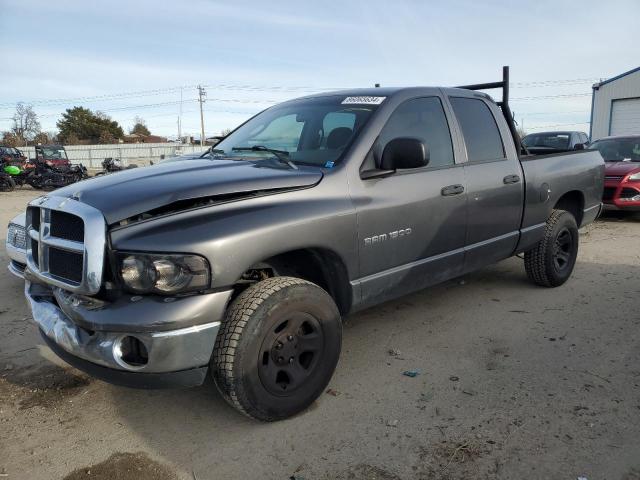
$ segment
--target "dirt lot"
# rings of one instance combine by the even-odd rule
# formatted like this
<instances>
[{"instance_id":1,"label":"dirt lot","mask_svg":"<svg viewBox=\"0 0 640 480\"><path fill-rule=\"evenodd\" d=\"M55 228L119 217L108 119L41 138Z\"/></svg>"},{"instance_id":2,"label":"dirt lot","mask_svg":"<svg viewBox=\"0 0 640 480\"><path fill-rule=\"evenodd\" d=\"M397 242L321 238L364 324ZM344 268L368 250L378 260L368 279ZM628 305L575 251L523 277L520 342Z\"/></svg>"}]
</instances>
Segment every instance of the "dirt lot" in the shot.
<instances>
[{"instance_id":1,"label":"dirt lot","mask_svg":"<svg viewBox=\"0 0 640 480\"><path fill-rule=\"evenodd\" d=\"M240 416L224 403L211 384L198 389L175 391L138 391L111 386L87 377L62 364L42 343L22 297L22 283L0 267L0 477L10 479L340 479L574 479L581 475L591 479L640 480L640 219L617 215L604 218L583 231L580 257L572 280L556 290L535 287L527 281L520 259L514 258L481 271L348 318L345 325L343 355L329 390L308 412L287 421L264 425ZM0 233L4 239L7 221L37 194L26 190L0 194ZM417 377L404 376L404 370L419 370ZM0 263L7 261L3 248Z\"/></svg>"}]
</instances>

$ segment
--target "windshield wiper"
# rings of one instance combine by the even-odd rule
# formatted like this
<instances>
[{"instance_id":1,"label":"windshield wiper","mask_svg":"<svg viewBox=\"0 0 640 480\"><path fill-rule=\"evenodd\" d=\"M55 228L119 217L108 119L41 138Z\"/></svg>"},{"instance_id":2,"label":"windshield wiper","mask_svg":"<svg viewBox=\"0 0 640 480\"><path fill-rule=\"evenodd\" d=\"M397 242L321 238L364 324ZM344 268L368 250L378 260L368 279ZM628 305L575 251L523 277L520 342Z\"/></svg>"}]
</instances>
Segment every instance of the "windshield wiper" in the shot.
<instances>
[{"instance_id":1,"label":"windshield wiper","mask_svg":"<svg viewBox=\"0 0 640 480\"><path fill-rule=\"evenodd\" d=\"M267 152L272 154L281 162L287 165L291 168L297 170L298 168L289 158L289 153L288 151L269 148L262 145L255 145L251 147L235 147L231 149L234 151L252 151Z\"/></svg>"}]
</instances>

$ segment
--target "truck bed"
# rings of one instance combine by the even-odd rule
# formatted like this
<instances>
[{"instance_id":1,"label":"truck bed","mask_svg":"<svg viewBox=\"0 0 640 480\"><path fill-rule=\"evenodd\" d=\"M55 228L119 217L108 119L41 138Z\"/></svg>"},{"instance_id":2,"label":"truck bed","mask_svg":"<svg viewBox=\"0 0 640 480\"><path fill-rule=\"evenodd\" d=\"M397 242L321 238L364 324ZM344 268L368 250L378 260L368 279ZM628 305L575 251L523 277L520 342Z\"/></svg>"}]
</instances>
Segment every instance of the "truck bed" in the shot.
<instances>
[{"instance_id":1,"label":"truck bed","mask_svg":"<svg viewBox=\"0 0 640 480\"><path fill-rule=\"evenodd\" d=\"M546 155L529 155L520 157L526 186L522 225L522 235L518 250L522 251L533 245L540 237L540 233L554 205L562 198L568 195L579 196L582 209L574 213L579 226L593 221L600 212L602 193L604 186L604 164L599 152L586 150L571 152L557 153Z\"/></svg>"}]
</instances>

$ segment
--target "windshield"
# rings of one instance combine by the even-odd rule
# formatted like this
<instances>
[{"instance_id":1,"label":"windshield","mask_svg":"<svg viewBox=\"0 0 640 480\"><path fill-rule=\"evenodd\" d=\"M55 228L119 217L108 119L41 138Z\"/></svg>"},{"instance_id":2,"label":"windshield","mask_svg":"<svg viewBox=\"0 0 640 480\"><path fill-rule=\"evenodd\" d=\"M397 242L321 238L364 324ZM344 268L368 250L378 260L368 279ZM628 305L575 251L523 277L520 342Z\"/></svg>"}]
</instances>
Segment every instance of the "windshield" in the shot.
<instances>
[{"instance_id":1,"label":"windshield","mask_svg":"<svg viewBox=\"0 0 640 480\"><path fill-rule=\"evenodd\" d=\"M524 146L528 148L533 147L543 147L557 149L569 149L570 134L566 133L541 133L539 134L533 134L525 136L522 142Z\"/></svg>"},{"instance_id":2,"label":"windshield","mask_svg":"<svg viewBox=\"0 0 640 480\"><path fill-rule=\"evenodd\" d=\"M37 149L37 154L38 158L42 158L46 160L57 160L61 159L66 160L67 156L65 151L63 147L42 147Z\"/></svg>"},{"instance_id":3,"label":"windshield","mask_svg":"<svg viewBox=\"0 0 640 480\"><path fill-rule=\"evenodd\" d=\"M591 144L589 148L591 150L598 150L605 161L609 162L628 161L640 162L640 137L635 138L625 138L598 140Z\"/></svg>"},{"instance_id":4,"label":"windshield","mask_svg":"<svg viewBox=\"0 0 640 480\"><path fill-rule=\"evenodd\" d=\"M378 106L380 99L377 104L372 104L372 98L378 99L383 97L358 97L330 96L299 100L270 108L254 117L223 140L213 148L213 155L223 155L227 157L258 158L275 157L275 153L266 150L277 150L294 164L303 164L319 166L332 166L340 161L343 153ZM355 98L369 103L352 103ZM250 151L256 147L261 147L260 151Z\"/></svg>"}]
</instances>

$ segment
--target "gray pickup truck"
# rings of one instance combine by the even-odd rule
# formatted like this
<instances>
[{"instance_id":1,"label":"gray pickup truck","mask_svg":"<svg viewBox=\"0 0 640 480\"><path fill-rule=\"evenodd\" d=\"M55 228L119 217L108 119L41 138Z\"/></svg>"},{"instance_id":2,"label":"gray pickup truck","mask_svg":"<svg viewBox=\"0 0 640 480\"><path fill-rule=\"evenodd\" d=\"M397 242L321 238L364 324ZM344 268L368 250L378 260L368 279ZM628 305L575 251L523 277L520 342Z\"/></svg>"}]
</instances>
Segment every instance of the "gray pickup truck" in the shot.
<instances>
[{"instance_id":1,"label":"gray pickup truck","mask_svg":"<svg viewBox=\"0 0 640 480\"><path fill-rule=\"evenodd\" d=\"M343 316L523 253L526 273L534 283L547 287L561 286L572 273L578 250L578 228L593 221L601 210L604 164L597 150L542 156L523 156L508 105L508 69L500 82L456 88L380 88L328 93L288 101L263 111L233 131L204 158L161 164L80 182L32 201L26 210L27 258L25 294L46 344L68 363L108 382L135 387L193 386L202 384L209 372L227 402L244 414L265 421L286 418L307 408L325 389L339 360ZM502 102L496 103L479 89L502 88Z\"/></svg>"}]
</instances>

